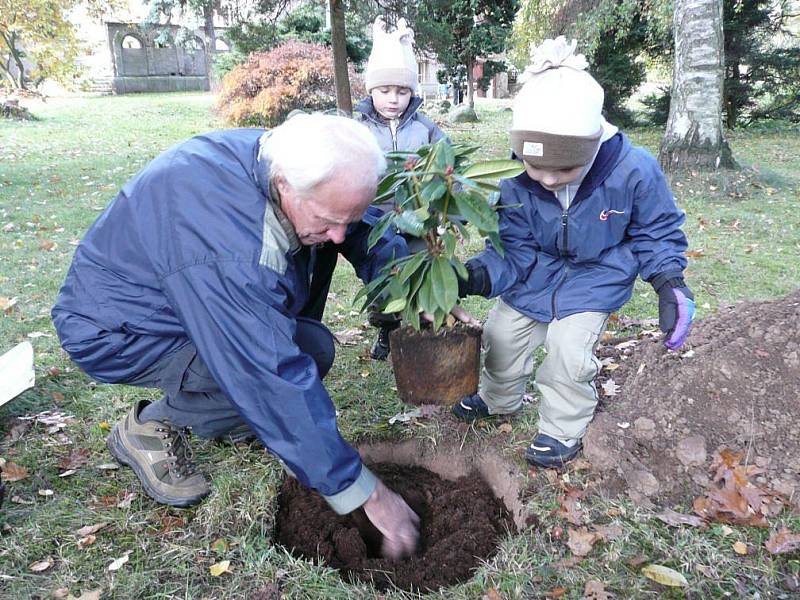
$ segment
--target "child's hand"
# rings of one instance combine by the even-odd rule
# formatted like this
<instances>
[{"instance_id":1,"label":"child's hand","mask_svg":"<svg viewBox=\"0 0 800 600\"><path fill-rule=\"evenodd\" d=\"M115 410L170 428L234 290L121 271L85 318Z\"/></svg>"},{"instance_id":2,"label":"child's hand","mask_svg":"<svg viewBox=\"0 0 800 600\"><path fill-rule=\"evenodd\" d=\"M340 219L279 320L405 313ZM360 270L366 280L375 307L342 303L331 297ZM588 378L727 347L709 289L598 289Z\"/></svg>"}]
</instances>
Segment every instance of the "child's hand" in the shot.
<instances>
[{"instance_id":1,"label":"child's hand","mask_svg":"<svg viewBox=\"0 0 800 600\"><path fill-rule=\"evenodd\" d=\"M659 297L659 327L665 334L665 346L671 350L677 350L683 345L689 333L695 312L695 306L693 292L686 286L682 277L668 278L656 278L652 281Z\"/></svg>"}]
</instances>

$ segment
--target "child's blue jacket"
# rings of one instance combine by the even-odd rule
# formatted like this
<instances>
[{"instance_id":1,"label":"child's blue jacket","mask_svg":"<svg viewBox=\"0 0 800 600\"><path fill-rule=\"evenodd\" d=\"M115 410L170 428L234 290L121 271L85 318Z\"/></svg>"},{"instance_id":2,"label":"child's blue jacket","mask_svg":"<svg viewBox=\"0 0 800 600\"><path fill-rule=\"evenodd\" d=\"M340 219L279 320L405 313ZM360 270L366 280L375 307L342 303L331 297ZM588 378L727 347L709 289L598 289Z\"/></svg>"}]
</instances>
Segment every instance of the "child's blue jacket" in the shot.
<instances>
[{"instance_id":1,"label":"child's blue jacket","mask_svg":"<svg viewBox=\"0 0 800 600\"><path fill-rule=\"evenodd\" d=\"M160 155L126 184L81 240L51 316L64 348L81 368L101 382L126 382L141 373L161 357L192 341L221 389L266 446L286 463L303 484L319 490L337 510L352 510L356 484L364 478L360 456L340 437L333 405L311 357L300 351L294 340L297 317L309 301L309 272L315 249L300 249L294 230L279 218L269 194L269 165L259 155L259 139L264 130L244 129L208 133L191 139ZM402 237L387 235L372 252L367 253L368 223L353 224L339 250L353 263L359 277L369 282L392 255L408 253Z\"/></svg>"},{"instance_id":2,"label":"child's blue jacket","mask_svg":"<svg viewBox=\"0 0 800 600\"><path fill-rule=\"evenodd\" d=\"M530 178L525 172L514 178L501 181L500 236L506 253L503 258L489 242L484 251L469 262L486 267L491 283L490 297L498 296L522 314L541 322L547 322L585 311L614 312L630 299L637 274L648 281L661 272L681 272L686 266L687 239L680 227L686 216L676 205L663 173L654 157L645 150L631 145L627 137L620 132L602 144L597 156L568 210L563 210L555 195Z\"/></svg>"}]
</instances>

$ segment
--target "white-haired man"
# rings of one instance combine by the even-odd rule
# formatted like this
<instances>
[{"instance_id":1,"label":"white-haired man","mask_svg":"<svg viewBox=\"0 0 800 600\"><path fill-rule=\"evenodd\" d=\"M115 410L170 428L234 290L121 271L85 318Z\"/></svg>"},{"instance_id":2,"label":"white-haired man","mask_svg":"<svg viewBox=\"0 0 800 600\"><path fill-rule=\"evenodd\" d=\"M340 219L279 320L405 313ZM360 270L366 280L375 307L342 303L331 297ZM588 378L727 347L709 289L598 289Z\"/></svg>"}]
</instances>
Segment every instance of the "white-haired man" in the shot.
<instances>
[{"instance_id":1,"label":"white-haired man","mask_svg":"<svg viewBox=\"0 0 800 600\"><path fill-rule=\"evenodd\" d=\"M192 465L186 431L212 439L248 427L300 482L319 491L338 514L361 508L384 535L384 553L394 557L413 552L417 539L418 518L400 497L389 490L363 465L359 456L339 435L333 404L321 381L333 362L333 336L319 321L320 294L326 293L329 282L313 280L322 243L349 258L362 280L369 281L390 257L408 252L402 239L389 234L367 253L368 220L365 216L386 161L372 135L362 125L343 117L299 114L271 131L240 129L203 134L177 145L157 158L126 184L81 241L51 315L62 344L75 363L98 381L161 388L165 395L157 402L140 401L115 427L107 442L112 455L135 471L148 495L159 502L176 506L194 505L210 492L209 483Z\"/></svg>"}]
</instances>

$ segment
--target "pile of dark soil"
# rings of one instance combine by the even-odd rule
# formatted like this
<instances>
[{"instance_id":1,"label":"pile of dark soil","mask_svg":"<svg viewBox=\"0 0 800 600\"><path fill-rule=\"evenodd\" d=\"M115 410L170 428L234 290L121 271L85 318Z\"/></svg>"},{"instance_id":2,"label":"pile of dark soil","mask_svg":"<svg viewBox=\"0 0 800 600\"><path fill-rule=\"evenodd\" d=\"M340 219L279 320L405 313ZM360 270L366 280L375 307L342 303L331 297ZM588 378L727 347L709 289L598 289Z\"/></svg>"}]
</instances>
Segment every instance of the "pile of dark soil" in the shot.
<instances>
[{"instance_id":1,"label":"pile of dark soil","mask_svg":"<svg viewBox=\"0 0 800 600\"><path fill-rule=\"evenodd\" d=\"M660 340L644 337L632 349L625 344L602 348L599 354L621 365L611 373L603 372L599 384L611 377L621 386L621 394L606 397L584 440L585 454L602 478L608 492L625 491L634 499L647 505L689 502L709 485L708 470L714 454L725 447L744 454L744 461L764 469L755 483L785 495L796 508L800 508L800 290L780 300L738 305L695 324L687 345L677 353L667 352Z\"/></svg>"},{"instance_id":2,"label":"pile of dark soil","mask_svg":"<svg viewBox=\"0 0 800 600\"><path fill-rule=\"evenodd\" d=\"M318 494L305 488L292 478L286 478L278 499L279 507L276 522L276 541L298 555L311 560L321 559L328 565L341 571L349 579L371 582L379 589L385 589L393 585L405 590L433 590L466 581L481 562L495 554L500 539L513 529L513 521L503 504L495 498L486 483L477 476L463 477L455 481L448 481L421 467L381 464L370 467L389 488L401 494L421 518L420 543L417 555L403 560L388 560L380 557L380 536L374 528L365 532L366 519L361 510L342 516L335 514Z\"/></svg>"}]
</instances>

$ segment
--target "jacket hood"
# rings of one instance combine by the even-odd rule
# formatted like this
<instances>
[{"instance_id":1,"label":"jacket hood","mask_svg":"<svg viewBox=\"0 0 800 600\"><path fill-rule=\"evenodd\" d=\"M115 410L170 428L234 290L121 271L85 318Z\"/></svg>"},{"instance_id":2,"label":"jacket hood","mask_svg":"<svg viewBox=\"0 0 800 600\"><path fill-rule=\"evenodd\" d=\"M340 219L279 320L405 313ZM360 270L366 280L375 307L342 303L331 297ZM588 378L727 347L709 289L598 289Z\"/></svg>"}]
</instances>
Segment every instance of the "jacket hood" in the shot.
<instances>
[{"instance_id":1,"label":"jacket hood","mask_svg":"<svg viewBox=\"0 0 800 600\"><path fill-rule=\"evenodd\" d=\"M378 113L374 106L372 97L368 96L360 101L354 110L362 114L366 117L382 125L386 124L387 120ZM408 106L400 118L399 126L401 126L414 116L423 102L422 98L416 95L411 98Z\"/></svg>"}]
</instances>

